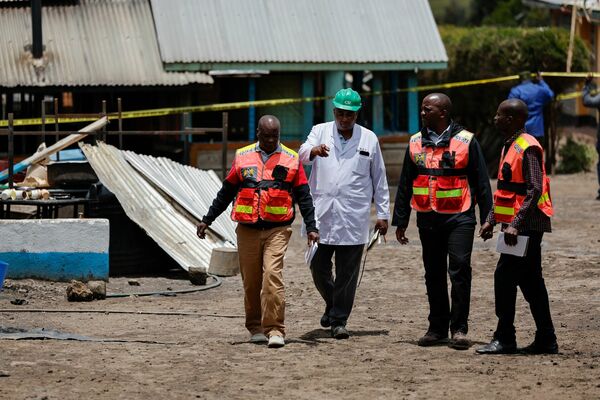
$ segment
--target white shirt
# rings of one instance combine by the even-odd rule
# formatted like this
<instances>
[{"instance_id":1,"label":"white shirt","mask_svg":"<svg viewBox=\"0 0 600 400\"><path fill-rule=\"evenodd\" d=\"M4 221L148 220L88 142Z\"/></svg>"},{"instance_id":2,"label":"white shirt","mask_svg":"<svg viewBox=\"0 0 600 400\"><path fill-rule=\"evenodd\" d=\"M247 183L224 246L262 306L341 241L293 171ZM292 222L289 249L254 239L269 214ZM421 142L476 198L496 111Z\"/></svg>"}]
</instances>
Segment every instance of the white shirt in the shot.
<instances>
[{"instance_id":1,"label":"white shirt","mask_svg":"<svg viewBox=\"0 0 600 400\"><path fill-rule=\"evenodd\" d=\"M371 201L375 202L377 218L389 220L389 193L384 162L377 137L372 131L355 124L352 136L343 148L339 136L335 122L329 122L314 126L304 144L300 147L299 154L301 162L312 166L309 182L315 208L315 214L321 243L335 245L355 245L367 243L369 239ZM330 149L328 157L315 157L311 162L310 153L312 148L322 144L327 145ZM306 232L303 225L302 232Z\"/></svg>"}]
</instances>

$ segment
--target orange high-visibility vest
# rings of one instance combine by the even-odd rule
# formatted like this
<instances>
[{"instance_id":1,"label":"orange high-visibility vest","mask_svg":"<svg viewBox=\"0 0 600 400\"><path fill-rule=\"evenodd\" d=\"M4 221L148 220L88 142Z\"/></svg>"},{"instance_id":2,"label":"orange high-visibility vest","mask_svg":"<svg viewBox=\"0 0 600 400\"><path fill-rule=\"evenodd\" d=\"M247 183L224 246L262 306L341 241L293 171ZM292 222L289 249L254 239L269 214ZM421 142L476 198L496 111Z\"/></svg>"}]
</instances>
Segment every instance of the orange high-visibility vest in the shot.
<instances>
[{"instance_id":1,"label":"orange high-visibility vest","mask_svg":"<svg viewBox=\"0 0 600 400\"><path fill-rule=\"evenodd\" d=\"M236 150L233 167L242 183L233 206L231 218L236 222L245 223L256 223L259 219L270 222L281 222L290 221L294 215L293 203L291 193L293 180L298 170L299 158L297 153L281 144L282 151L272 155L264 164L260 152L256 152L256 143Z\"/></svg>"},{"instance_id":2,"label":"orange high-visibility vest","mask_svg":"<svg viewBox=\"0 0 600 400\"><path fill-rule=\"evenodd\" d=\"M517 137L500 161L498 173L497 189L494 194L494 213L496 221L510 224L520 209L526 196L526 185L522 167L525 150L532 146L538 148L543 156L543 148L535 138L529 134L523 133ZM549 179L546 174L544 163L542 161L543 183L542 194L539 199L537 205L540 210L546 215L550 217L553 215L553 210L550 192ZM507 177L503 171L505 165L510 166L510 176Z\"/></svg>"},{"instance_id":3,"label":"orange high-visibility vest","mask_svg":"<svg viewBox=\"0 0 600 400\"><path fill-rule=\"evenodd\" d=\"M464 129L450 139L448 147L438 147L422 146L421 133L414 134L411 138L409 144L410 157L416 165L418 170L418 175L413 182L413 193L411 201L411 207L420 212L429 212L433 211L445 214L453 214L467 211L471 207L472 201L466 170L469 158L469 145L474 135Z\"/></svg>"}]
</instances>

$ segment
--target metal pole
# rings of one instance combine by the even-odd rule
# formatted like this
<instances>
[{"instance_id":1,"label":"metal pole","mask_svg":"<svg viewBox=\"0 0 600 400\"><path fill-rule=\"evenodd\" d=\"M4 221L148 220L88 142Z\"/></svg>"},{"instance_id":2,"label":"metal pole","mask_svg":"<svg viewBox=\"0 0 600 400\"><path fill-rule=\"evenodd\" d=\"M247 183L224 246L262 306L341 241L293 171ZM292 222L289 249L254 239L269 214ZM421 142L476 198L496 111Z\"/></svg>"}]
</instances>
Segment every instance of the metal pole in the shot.
<instances>
[{"instance_id":1,"label":"metal pole","mask_svg":"<svg viewBox=\"0 0 600 400\"><path fill-rule=\"evenodd\" d=\"M32 54L34 59L38 59L42 58L43 54L42 22L42 0L31 0L32 24Z\"/></svg>"},{"instance_id":2,"label":"metal pole","mask_svg":"<svg viewBox=\"0 0 600 400\"><path fill-rule=\"evenodd\" d=\"M13 180L14 160L14 141L13 128L14 130L13 123L13 113L8 113L8 131L9 129L8 143L9 173L8 180L9 188L13 188L14 184Z\"/></svg>"},{"instance_id":3,"label":"metal pole","mask_svg":"<svg viewBox=\"0 0 600 400\"><path fill-rule=\"evenodd\" d=\"M119 133L118 137L119 143L119 149L123 149L123 137L121 132L123 131L122 126L122 100L120 97L117 99L118 105L118 125Z\"/></svg>"},{"instance_id":4,"label":"metal pole","mask_svg":"<svg viewBox=\"0 0 600 400\"><path fill-rule=\"evenodd\" d=\"M228 139L228 113L223 111L222 118L222 130L223 128L222 135L222 176L224 180L227 173L227 161Z\"/></svg>"},{"instance_id":5,"label":"metal pole","mask_svg":"<svg viewBox=\"0 0 600 400\"><path fill-rule=\"evenodd\" d=\"M55 131L58 132L59 131L58 114L58 98L54 98L54 109L55 127ZM56 160L60 162L60 155L58 151L56 154ZM59 141L60 139L59 135L57 134L56 133L55 142L55 143Z\"/></svg>"},{"instance_id":6,"label":"metal pole","mask_svg":"<svg viewBox=\"0 0 600 400\"><path fill-rule=\"evenodd\" d=\"M107 113L107 104L106 100L102 100L102 117L106 117ZM102 129L103 134L102 132L101 136L103 141L106 142L107 142L107 137L106 133L107 129L105 124Z\"/></svg>"},{"instance_id":7,"label":"metal pole","mask_svg":"<svg viewBox=\"0 0 600 400\"><path fill-rule=\"evenodd\" d=\"M184 166L189 164L189 148L188 135L186 134L186 130L191 127L192 123L191 122L191 114L188 112L182 114L181 127L182 125L182 134L180 139L183 141L183 161Z\"/></svg>"},{"instance_id":8,"label":"metal pole","mask_svg":"<svg viewBox=\"0 0 600 400\"><path fill-rule=\"evenodd\" d=\"M46 102L43 98L41 104L41 129L42 133L41 136L41 142L44 143L46 139L45 135L46 127L45 128L46 120Z\"/></svg>"}]
</instances>

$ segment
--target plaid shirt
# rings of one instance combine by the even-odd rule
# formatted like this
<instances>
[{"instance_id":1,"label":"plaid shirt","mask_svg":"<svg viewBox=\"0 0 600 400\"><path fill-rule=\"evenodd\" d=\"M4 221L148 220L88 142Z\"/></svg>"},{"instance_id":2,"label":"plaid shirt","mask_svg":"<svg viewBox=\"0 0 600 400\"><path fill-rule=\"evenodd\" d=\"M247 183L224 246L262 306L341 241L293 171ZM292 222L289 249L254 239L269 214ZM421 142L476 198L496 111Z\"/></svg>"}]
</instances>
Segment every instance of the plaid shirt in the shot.
<instances>
[{"instance_id":1,"label":"plaid shirt","mask_svg":"<svg viewBox=\"0 0 600 400\"><path fill-rule=\"evenodd\" d=\"M526 185L526 196L520 209L510 225L520 232L528 231L547 232L551 232L551 220L537 207L537 203L542 193L543 185L543 172L542 168L543 156L535 147L530 147L524 151L523 170L523 174ZM513 142L523 131L519 131L505 142L502 153L503 157ZM496 223L493 208L487 218L487 222L493 225ZM502 224L504 229L506 224Z\"/></svg>"}]
</instances>

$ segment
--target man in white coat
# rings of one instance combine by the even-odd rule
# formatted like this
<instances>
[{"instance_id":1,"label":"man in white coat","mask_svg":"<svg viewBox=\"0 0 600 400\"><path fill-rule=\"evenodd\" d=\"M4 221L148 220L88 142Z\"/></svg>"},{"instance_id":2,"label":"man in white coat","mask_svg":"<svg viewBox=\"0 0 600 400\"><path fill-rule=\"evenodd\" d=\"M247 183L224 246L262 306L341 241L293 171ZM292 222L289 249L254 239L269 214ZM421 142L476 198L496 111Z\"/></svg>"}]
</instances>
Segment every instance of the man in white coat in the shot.
<instances>
[{"instance_id":1,"label":"man in white coat","mask_svg":"<svg viewBox=\"0 0 600 400\"><path fill-rule=\"evenodd\" d=\"M314 126L299 152L300 161L312 166L309 184L314 203L316 217L320 232L320 242L310 266L315 285L325 302L325 311L320 322L324 328L331 327L332 338L340 339L349 338L346 324L353 306L363 248L369 240L371 202L375 203L377 218L375 229L384 236L387 232L389 215L389 194L385 168L378 140L375 133L355 123L361 104L360 95L351 89L339 90L334 99L334 121ZM332 275L332 258L335 253L335 280Z\"/></svg>"}]
</instances>

